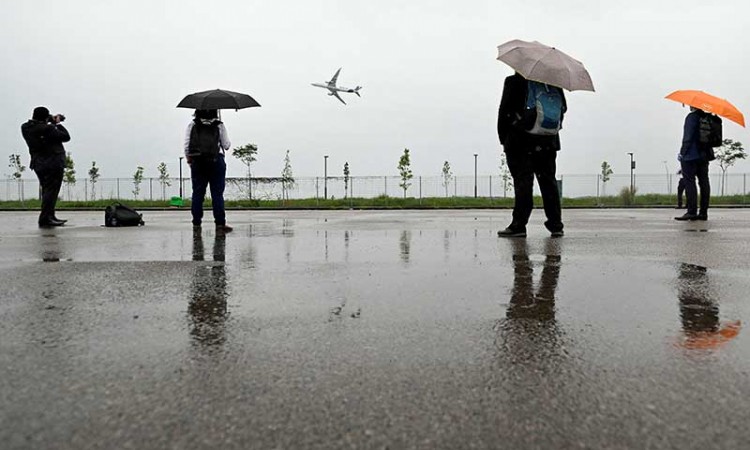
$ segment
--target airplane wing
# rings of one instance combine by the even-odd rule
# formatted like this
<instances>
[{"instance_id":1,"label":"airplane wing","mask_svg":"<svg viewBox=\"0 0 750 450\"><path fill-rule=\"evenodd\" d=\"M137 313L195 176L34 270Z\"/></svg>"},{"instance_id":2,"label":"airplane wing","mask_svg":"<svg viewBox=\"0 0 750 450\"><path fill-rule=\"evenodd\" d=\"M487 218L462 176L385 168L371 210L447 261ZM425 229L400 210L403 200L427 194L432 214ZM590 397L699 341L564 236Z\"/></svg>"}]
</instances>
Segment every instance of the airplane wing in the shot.
<instances>
[{"instance_id":1,"label":"airplane wing","mask_svg":"<svg viewBox=\"0 0 750 450\"><path fill-rule=\"evenodd\" d=\"M332 91L332 95L334 96L340 101L344 104L346 105L345 101L339 96L338 92L334 91Z\"/></svg>"},{"instance_id":2,"label":"airplane wing","mask_svg":"<svg viewBox=\"0 0 750 450\"><path fill-rule=\"evenodd\" d=\"M332 87L336 87L337 79L341 70L341 68L339 68L336 72L332 78L328 83L328 86Z\"/></svg>"}]
</instances>

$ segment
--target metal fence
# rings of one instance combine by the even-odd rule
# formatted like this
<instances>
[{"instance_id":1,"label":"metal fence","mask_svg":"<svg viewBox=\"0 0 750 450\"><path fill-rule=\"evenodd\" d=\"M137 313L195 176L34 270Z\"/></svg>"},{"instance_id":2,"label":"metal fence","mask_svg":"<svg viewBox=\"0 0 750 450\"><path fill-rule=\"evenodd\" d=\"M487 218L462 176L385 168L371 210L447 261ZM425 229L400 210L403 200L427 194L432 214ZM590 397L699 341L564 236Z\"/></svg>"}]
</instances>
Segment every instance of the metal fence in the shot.
<instances>
[{"instance_id":1,"label":"metal fence","mask_svg":"<svg viewBox=\"0 0 750 450\"><path fill-rule=\"evenodd\" d=\"M394 197L429 198L454 197L475 197L490 198L514 197L512 185L500 176L453 176L447 182L440 176L415 176L404 191L398 176L339 177L313 177L295 178L293 183L277 178L228 178L224 197L228 200L254 199L265 200L300 199L324 199ZM140 200L168 200L174 196L179 196L182 183L182 196L188 198L191 194L191 179L171 178L162 183L158 178L145 178L137 187L130 178L108 178L92 183L87 178L72 184L63 183L59 198L68 201L88 201L101 199ZM560 175L563 196L569 198L617 196L630 186L630 175L612 175L608 182L603 183L600 175L595 174L585 175ZM671 174L633 176L637 195L652 194L662 194L675 195L678 177ZM0 201L22 201L38 197L39 185L36 179L6 179L0 186ZM747 196L747 174L728 174L724 177L716 173L710 175L713 196ZM539 194L537 186L534 193Z\"/></svg>"}]
</instances>

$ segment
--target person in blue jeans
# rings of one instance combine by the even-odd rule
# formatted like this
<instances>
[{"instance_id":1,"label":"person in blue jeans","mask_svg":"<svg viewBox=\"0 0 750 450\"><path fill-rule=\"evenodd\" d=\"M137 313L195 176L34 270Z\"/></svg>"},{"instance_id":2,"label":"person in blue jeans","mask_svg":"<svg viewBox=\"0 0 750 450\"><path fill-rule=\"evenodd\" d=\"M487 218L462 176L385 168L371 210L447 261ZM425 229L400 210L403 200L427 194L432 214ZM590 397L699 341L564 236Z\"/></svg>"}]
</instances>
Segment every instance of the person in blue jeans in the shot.
<instances>
[{"instance_id":1,"label":"person in blue jeans","mask_svg":"<svg viewBox=\"0 0 750 450\"><path fill-rule=\"evenodd\" d=\"M222 232L231 232L233 228L226 224L226 217L224 203L224 196L226 172L225 153L231 146L224 124L219 120L217 110L196 110L193 119L187 127L184 148L186 159L191 169L192 191L192 200L191 209L193 226L197 228L202 226L203 212L203 204L207 188L210 188L213 214L216 230Z\"/></svg>"},{"instance_id":2,"label":"person in blue jeans","mask_svg":"<svg viewBox=\"0 0 750 450\"><path fill-rule=\"evenodd\" d=\"M685 192L687 211L684 215L675 217L675 220L686 221L707 220L710 195L710 183L708 173L710 160L712 159L713 153L711 146L700 142L700 119L709 113L694 107L690 107L691 112L686 117L682 145L678 158L681 164L682 176L685 181ZM695 181L697 177L700 190L700 208L698 204L698 192Z\"/></svg>"}]
</instances>

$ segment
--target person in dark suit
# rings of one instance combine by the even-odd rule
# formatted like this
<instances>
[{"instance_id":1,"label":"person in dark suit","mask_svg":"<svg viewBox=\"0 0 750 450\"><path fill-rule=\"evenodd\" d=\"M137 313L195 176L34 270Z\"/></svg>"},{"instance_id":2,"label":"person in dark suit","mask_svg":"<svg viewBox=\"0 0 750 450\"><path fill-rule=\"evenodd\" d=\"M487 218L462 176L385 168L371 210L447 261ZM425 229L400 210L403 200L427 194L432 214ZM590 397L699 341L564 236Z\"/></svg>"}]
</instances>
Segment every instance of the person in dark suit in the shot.
<instances>
[{"instance_id":1,"label":"person in dark suit","mask_svg":"<svg viewBox=\"0 0 750 450\"><path fill-rule=\"evenodd\" d=\"M42 202L40 215L38 221L39 227L61 226L67 221L56 218L55 207L63 180L66 153L63 144L70 141L70 135L62 123L66 118L62 115L51 115L46 107L38 107L33 110L32 118L21 126L22 135L28 146L31 158L30 167L36 174L40 183Z\"/></svg>"},{"instance_id":2,"label":"person in dark suit","mask_svg":"<svg viewBox=\"0 0 750 450\"><path fill-rule=\"evenodd\" d=\"M545 226L555 237L563 235L563 224L561 218L561 206L556 177L556 156L561 147L558 134L540 135L530 133L524 122L527 102L528 80L517 73L506 78L499 110L497 128L499 139L504 148L513 182L515 194L512 223L504 230L498 232L499 237L525 237L527 224L533 208L533 183L536 176L542 196L546 218ZM557 90L562 98L562 113L560 117L560 126L567 106L562 89L554 87L547 87Z\"/></svg>"}]
</instances>

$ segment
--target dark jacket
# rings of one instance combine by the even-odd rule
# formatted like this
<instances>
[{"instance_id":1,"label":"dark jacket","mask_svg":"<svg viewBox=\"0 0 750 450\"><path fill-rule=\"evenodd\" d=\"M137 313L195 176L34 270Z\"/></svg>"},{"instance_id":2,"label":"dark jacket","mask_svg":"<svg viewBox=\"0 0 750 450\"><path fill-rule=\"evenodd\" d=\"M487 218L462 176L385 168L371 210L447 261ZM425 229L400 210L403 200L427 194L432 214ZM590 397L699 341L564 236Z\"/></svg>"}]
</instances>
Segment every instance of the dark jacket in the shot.
<instances>
[{"instance_id":1,"label":"dark jacket","mask_svg":"<svg viewBox=\"0 0 750 450\"><path fill-rule=\"evenodd\" d=\"M680 151L681 161L687 161L706 160L709 153L712 149L709 145L700 143L700 119L708 114L701 110L695 110L688 114L685 119L682 145Z\"/></svg>"},{"instance_id":2,"label":"dark jacket","mask_svg":"<svg viewBox=\"0 0 750 450\"><path fill-rule=\"evenodd\" d=\"M497 129L500 141L506 151L516 151L531 150L538 147L544 150L561 150L559 135L549 136L540 136L529 134L516 123L522 116L526 107L527 87L527 80L517 73L505 79L501 102L499 109ZM568 107L563 93L563 119Z\"/></svg>"},{"instance_id":3,"label":"dark jacket","mask_svg":"<svg viewBox=\"0 0 750 450\"><path fill-rule=\"evenodd\" d=\"M55 125L42 121L30 120L21 126L22 135L28 146L31 157L31 162L30 167L32 170L41 165L45 165L52 164L57 165L61 161L64 166L65 154L63 143L70 141L70 136L67 130L61 124Z\"/></svg>"}]
</instances>

